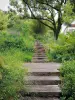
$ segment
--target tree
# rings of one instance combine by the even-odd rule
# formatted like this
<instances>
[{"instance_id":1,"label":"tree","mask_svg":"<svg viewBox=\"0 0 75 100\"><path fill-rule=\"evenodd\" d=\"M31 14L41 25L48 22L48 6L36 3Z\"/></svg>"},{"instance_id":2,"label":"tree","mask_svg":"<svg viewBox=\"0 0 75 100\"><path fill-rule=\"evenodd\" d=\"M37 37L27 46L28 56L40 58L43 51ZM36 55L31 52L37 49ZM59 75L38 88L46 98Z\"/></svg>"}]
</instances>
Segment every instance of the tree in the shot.
<instances>
[{"instance_id":1,"label":"tree","mask_svg":"<svg viewBox=\"0 0 75 100\"><path fill-rule=\"evenodd\" d=\"M56 39L57 41L58 37L58 36L60 32L63 21L63 16L62 18L64 10L65 9L62 9L65 4L66 6L66 4L68 0L19 0L23 2L20 2L17 0L12 1L14 0L10 0L10 4L15 7L17 8L15 8L16 10L14 11L18 12L19 11L22 16L23 14L23 18L29 18L38 20L40 22L48 27L53 31L54 35L54 36Z\"/></svg>"},{"instance_id":2,"label":"tree","mask_svg":"<svg viewBox=\"0 0 75 100\"><path fill-rule=\"evenodd\" d=\"M16 13L12 12L8 12L8 20L9 18L8 24L8 28L14 28L12 27L17 28L15 27L16 23L18 26L20 23L20 18Z\"/></svg>"},{"instance_id":3,"label":"tree","mask_svg":"<svg viewBox=\"0 0 75 100\"><path fill-rule=\"evenodd\" d=\"M75 0L70 0L71 4L74 6L72 10L73 10L74 14L75 12Z\"/></svg>"},{"instance_id":4,"label":"tree","mask_svg":"<svg viewBox=\"0 0 75 100\"><path fill-rule=\"evenodd\" d=\"M4 12L0 10L0 31L5 30L7 28L8 22L8 15L4 13Z\"/></svg>"},{"instance_id":5,"label":"tree","mask_svg":"<svg viewBox=\"0 0 75 100\"><path fill-rule=\"evenodd\" d=\"M42 35L46 33L47 31L47 27L43 24L36 20L33 20L32 22L32 26L31 27L33 31L35 34L36 35L41 35L42 33Z\"/></svg>"},{"instance_id":6,"label":"tree","mask_svg":"<svg viewBox=\"0 0 75 100\"><path fill-rule=\"evenodd\" d=\"M63 16L63 22L64 20L65 24L70 25L71 22L74 21L75 18L74 7L71 3L73 2L70 3L70 1L67 1L66 6L63 7L64 11Z\"/></svg>"}]
</instances>

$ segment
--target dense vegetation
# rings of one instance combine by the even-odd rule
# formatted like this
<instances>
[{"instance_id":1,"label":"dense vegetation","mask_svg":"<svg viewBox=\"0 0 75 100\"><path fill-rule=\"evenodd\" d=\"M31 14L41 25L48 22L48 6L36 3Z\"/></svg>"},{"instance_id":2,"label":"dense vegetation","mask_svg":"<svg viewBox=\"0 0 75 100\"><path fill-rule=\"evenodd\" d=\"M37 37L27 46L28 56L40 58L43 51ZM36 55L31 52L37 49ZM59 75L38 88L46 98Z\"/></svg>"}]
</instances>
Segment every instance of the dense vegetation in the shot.
<instances>
[{"instance_id":1,"label":"dense vegetation","mask_svg":"<svg viewBox=\"0 0 75 100\"><path fill-rule=\"evenodd\" d=\"M0 10L0 100L19 100L20 95L19 92L22 88L23 90L25 84L23 79L27 72L27 68L26 70L23 66L23 63L27 62L31 62L33 56L34 50L34 44L36 39L37 39L42 42L46 50L46 53L48 57L49 61L63 63L60 70L61 74L62 84L61 89L62 87L62 95L61 100L74 100L75 98L75 32L64 34L59 34L60 33L61 26L64 21L67 24L73 20L75 16L74 15L73 1L71 0L72 5L70 2L65 2L63 3L67 3L65 7L64 5L63 12L64 10L63 16L60 16L62 13L62 11L58 11L61 9L63 2L63 0L56 0L56 1L57 3L54 2L55 0L51 0L51 7L49 7L50 11L51 12L47 13L47 10L48 6L42 5L40 9L41 9L44 7L43 11L40 10L39 12L41 13L43 19L45 15L48 18L45 20L49 20L50 22L43 20L41 20L41 17L37 14L37 15L35 19L39 18L39 21L33 19L35 16L29 16L27 12L28 9L26 9L22 8L25 10L25 15L27 14L27 17L26 16L19 16L19 14L15 14L17 13L11 9L7 12L4 12ZM16 8L16 3L11 0L10 0L12 4L10 5L14 6L15 4L15 9L19 10L20 15L22 13L21 10L22 9ZM59 16L57 21L55 19L55 10L56 10ZM57 42L55 39L54 39L53 32L57 40L57 37L58 39ZM28 17L32 17L32 19L33 20L27 19L25 19ZM34 1L32 0L34 2L30 5L28 1L30 8L32 4L35 4ZM37 11L36 9L32 10L35 11L37 13ZM53 1L55 4L53 7ZM47 27L45 26L49 25L49 27ZM51 15L51 16L48 15L52 14ZM44 25L42 24L43 22L44 24ZM61 5L59 4L62 3ZM27 7L26 5L25 8ZM41 21L42 23L39 22ZM58 35L59 35L59 38L58 37ZM53 31L54 29L54 33Z\"/></svg>"},{"instance_id":2,"label":"dense vegetation","mask_svg":"<svg viewBox=\"0 0 75 100\"><path fill-rule=\"evenodd\" d=\"M56 41L52 39L51 40L50 45L47 41L47 44L45 40L46 45L45 43L46 48L48 48L47 53L47 55L49 59L49 61L61 62L62 64L61 68L60 69L62 84L61 83L62 95L61 100L74 100L75 98L75 32L71 32L73 33L67 33L66 35L62 34L60 34L59 39Z\"/></svg>"},{"instance_id":3,"label":"dense vegetation","mask_svg":"<svg viewBox=\"0 0 75 100\"><path fill-rule=\"evenodd\" d=\"M0 19L1 28L0 29L0 100L18 100L20 97L20 93L18 92L22 89L24 89L25 82L24 81L24 76L26 75L27 71L28 70L24 68L23 65L24 62L31 62L32 56L33 56L34 48L33 50L34 43L34 39L32 35L30 33L29 26L30 25L25 23L28 23L24 21L19 19L18 16L13 15L12 18L10 17L10 20L8 20L10 15L8 16L3 12L1 10L1 14L3 14L3 19ZM12 23L11 21L13 17L13 19L14 19ZM7 18L7 23L6 21ZM5 15L5 19L4 17ZM17 19L19 20L16 20Z\"/></svg>"},{"instance_id":4,"label":"dense vegetation","mask_svg":"<svg viewBox=\"0 0 75 100\"><path fill-rule=\"evenodd\" d=\"M47 55L48 55L50 61L60 62L69 61L67 60L71 61L69 60L75 60L75 32L71 33L67 33L66 35L62 34L60 34L59 39L57 41L53 41L52 43L52 40L48 47L49 51L48 49Z\"/></svg>"},{"instance_id":5,"label":"dense vegetation","mask_svg":"<svg viewBox=\"0 0 75 100\"><path fill-rule=\"evenodd\" d=\"M18 12L23 18L27 18L36 19L40 22L42 23L50 29L53 33L56 40L57 40L61 29L61 27L65 20L66 24L69 24L69 22L72 22L75 17L75 15L74 17L75 13L73 12L75 8L75 6L73 2L75 1L73 0L74 1L70 0L41 0L43 1L37 0L31 0L33 1L29 0L18 0L20 1L16 0L10 0L10 6L11 4L10 10L14 11L16 13ZM56 18L54 17L59 16ZM14 8L16 9L13 9Z\"/></svg>"},{"instance_id":6,"label":"dense vegetation","mask_svg":"<svg viewBox=\"0 0 75 100\"><path fill-rule=\"evenodd\" d=\"M75 98L75 60L71 61L68 61L63 63L60 70L62 78L62 96L61 100L74 100Z\"/></svg>"},{"instance_id":7,"label":"dense vegetation","mask_svg":"<svg viewBox=\"0 0 75 100\"><path fill-rule=\"evenodd\" d=\"M0 57L0 100L11 100L11 99L15 100L19 99L20 96L19 91L24 88L24 83L23 79L26 74L27 70L24 68L22 68L22 62L14 55L16 54L13 54L13 58L11 54L6 56L4 60L2 59L4 58ZM8 52L7 54L9 54Z\"/></svg>"},{"instance_id":8,"label":"dense vegetation","mask_svg":"<svg viewBox=\"0 0 75 100\"><path fill-rule=\"evenodd\" d=\"M60 68L61 78L62 82L61 87L62 91L62 95L60 100L74 100L75 98L75 32L71 32L73 33L61 34L59 35L59 39L57 41L55 40L54 39L52 35L53 34L46 34L46 35L42 37L43 36L39 36L38 38L43 44L44 42L44 45L46 49L47 56L50 62L57 62L62 63L62 66Z\"/></svg>"}]
</instances>

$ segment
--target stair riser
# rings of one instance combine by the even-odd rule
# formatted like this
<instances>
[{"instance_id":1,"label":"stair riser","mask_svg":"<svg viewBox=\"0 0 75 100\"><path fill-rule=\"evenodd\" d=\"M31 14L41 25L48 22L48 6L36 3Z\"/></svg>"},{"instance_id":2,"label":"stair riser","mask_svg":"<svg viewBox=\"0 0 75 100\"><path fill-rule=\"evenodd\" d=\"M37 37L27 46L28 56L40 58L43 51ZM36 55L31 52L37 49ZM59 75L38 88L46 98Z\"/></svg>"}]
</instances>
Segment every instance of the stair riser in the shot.
<instances>
[{"instance_id":1,"label":"stair riser","mask_svg":"<svg viewBox=\"0 0 75 100\"><path fill-rule=\"evenodd\" d=\"M34 76L32 75L37 76L59 76L60 74L60 72L30 72L27 74Z\"/></svg>"},{"instance_id":2,"label":"stair riser","mask_svg":"<svg viewBox=\"0 0 75 100\"><path fill-rule=\"evenodd\" d=\"M45 55L45 52L34 52L34 55Z\"/></svg>"},{"instance_id":3,"label":"stair riser","mask_svg":"<svg viewBox=\"0 0 75 100\"><path fill-rule=\"evenodd\" d=\"M42 51L36 51L33 53L38 54L45 54L45 51L40 52Z\"/></svg>"},{"instance_id":4,"label":"stair riser","mask_svg":"<svg viewBox=\"0 0 75 100\"><path fill-rule=\"evenodd\" d=\"M32 60L32 62L37 63L45 63L49 61L47 60L41 59L43 60Z\"/></svg>"},{"instance_id":5,"label":"stair riser","mask_svg":"<svg viewBox=\"0 0 75 100\"><path fill-rule=\"evenodd\" d=\"M30 97L32 98L28 97L26 97L23 99L20 100L59 100L59 98L46 97Z\"/></svg>"},{"instance_id":6,"label":"stair riser","mask_svg":"<svg viewBox=\"0 0 75 100\"><path fill-rule=\"evenodd\" d=\"M33 57L47 57L45 54L41 53L38 54L37 52L36 55L35 53Z\"/></svg>"},{"instance_id":7,"label":"stair riser","mask_svg":"<svg viewBox=\"0 0 75 100\"><path fill-rule=\"evenodd\" d=\"M36 57L46 57L45 53L43 56L43 54L37 55L37 54L33 56L33 58Z\"/></svg>"},{"instance_id":8,"label":"stair riser","mask_svg":"<svg viewBox=\"0 0 75 100\"><path fill-rule=\"evenodd\" d=\"M44 47L43 46L39 46L39 45L35 47L35 50L40 49L44 49Z\"/></svg>"},{"instance_id":9,"label":"stair riser","mask_svg":"<svg viewBox=\"0 0 75 100\"><path fill-rule=\"evenodd\" d=\"M54 81L56 80L52 81L47 80L45 81L46 80L39 81L35 81L37 80L31 81L32 80L28 81L27 80L26 85L31 85L29 84L36 85L57 85L62 83L60 82L62 81L58 80Z\"/></svg>"},{"instance_id":10,"label":"stair riser","mask_svg":"<svg viewBox=\"0 0 75 100\"><path fill-rule=\"evenodd\" d=\"M37 63L42 62L48 62L48 60L46 59L33 59L32 62L37 62L35 63L39 62Z\"/></svg>"},{"instance_id":11,"label":"stair riser","mask_svg":"<svg viewBox=\"0 0 75 100\"><path fill-rule=\"evenodd\" d=\"M43 59L47 59L47 57L33 57L33 60Z\"/></svg>"},{"instance_id":12,"label":"stair riser","mask_svg":"<svg viewBox=\"0 0 75 100\"><path fill-rule=\"evenodd\" d=\"M36 59L32 59L32 61L37 61L35 62L40 61L47 61L47 59L43 58L34 58Z\"/></svg>"},{"instance_id":13,"label":"stair riser","mask_svg":"<svg viewBox=\"0 0 75 100\"><path fill-rule=\"evenodd\" d=\"M24 97L27 96L34 97L32 96L37 97L60 97L61 93L59 92L28 92L30 93L26 93L25 92Z\"/></svg>"}]
</instances>

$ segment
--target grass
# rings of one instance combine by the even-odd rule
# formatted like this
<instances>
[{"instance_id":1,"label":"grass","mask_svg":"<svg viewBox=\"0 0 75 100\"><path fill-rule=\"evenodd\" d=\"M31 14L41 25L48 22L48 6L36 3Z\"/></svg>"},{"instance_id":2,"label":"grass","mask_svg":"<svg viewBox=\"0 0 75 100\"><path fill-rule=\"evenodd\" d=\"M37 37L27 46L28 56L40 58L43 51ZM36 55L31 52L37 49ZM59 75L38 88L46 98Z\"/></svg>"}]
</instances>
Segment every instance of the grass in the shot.
<instances>
[{"instance_id":1,"label":"grass","mask_svg":"<svg viewBox=\"0 0 75 100\"><path fill-rule=\"evenodd\" d=\"M23 63L26 62L31 62L31 61L33 54L33 49L34 41L32 37L30 36L29 38L25 36L12 34L0 33L0 39L1 37L0 44L0 100L19 100L19 98L21 95L19 93L20 90L24 89L25 85L25 81L24 78L27 73L27 69L23 67Z\"/></svg>"},{"instance_id":2,"label":"grass","mask_svg":"<svg viewBox=\"0 0 75 100\"><path fill-rule=\"evenodd\" d=\"M9 98L15 99L13 100L18 100L20 95L19 92L20 90L24 88L24 79L23 79L27 72L27 68L26 70L23 66L24 55L23 57L24 54L19 50L17 49L13 49L13 48L9 50L2 53L0 51L0 56L1 60L0 64L2 61L3 58L4 60L4 64L1 64L3 66L1 67L0 68L0 77L1 75L0 84L0 88L1 86L0 91L0 100L4 99L5 100L12 100Z\"/></svg>"}]
</instances>

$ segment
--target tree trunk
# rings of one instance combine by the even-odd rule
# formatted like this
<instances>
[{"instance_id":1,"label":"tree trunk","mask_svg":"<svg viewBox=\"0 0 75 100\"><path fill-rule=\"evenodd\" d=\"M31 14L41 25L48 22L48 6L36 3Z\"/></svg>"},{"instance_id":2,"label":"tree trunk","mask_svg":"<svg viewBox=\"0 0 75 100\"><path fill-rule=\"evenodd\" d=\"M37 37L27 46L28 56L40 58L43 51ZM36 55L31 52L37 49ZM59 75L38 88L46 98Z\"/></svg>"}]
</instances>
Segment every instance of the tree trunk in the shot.
<instances>
[{"instance_id":1,"label":"tree trunk","mask_svg":"<svg viewBox=\"0 0 75 100\"><path fill-rule=\"evenodd\" d=\"M59 24L57 28L55 29L54 30L54 36L57 41L61 28L61 25L63 24Z\"/></svg>"}]
</instances>

